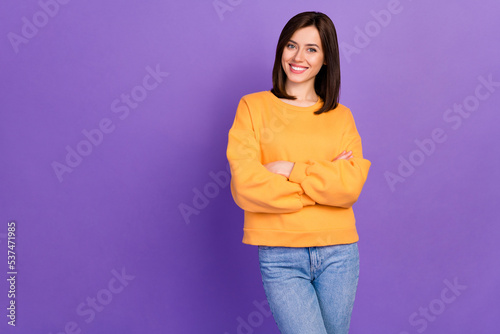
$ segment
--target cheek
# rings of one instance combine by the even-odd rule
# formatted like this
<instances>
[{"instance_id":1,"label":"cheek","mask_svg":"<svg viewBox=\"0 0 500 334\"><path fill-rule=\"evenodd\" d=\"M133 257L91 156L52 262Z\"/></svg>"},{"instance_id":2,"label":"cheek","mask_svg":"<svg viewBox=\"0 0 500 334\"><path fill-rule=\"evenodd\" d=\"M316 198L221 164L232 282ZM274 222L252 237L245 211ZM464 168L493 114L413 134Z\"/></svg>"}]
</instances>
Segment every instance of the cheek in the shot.
<instances>
[{"instance_id":1,"label":"cheek","mask_svg":"<svg viewBox=\"0 0 500 334\"><path fill-rule=\"evenodd\" d=\"M315 65L321 67L323 65L324 61L324 57L321 55L317 55L313 58L312 62L313 61Z\"/></svg>"},{"instance_id":2,"label":"cheek","mask_svg":"<svg viewBox=\"0 0 500 334\"><path fill-rule=\"evenodd\" d=\"M286 70L287 63L284 56L283 56L281 61L281 65L283 70Z\"/></svg>"},{"instance_id":3,"label":"cheek","mask_svg":"<svg viewBox=\"0 0 500 334\"><path fill-rule=\"evenodd\" d=\"M285 50L282 55L282 62L286 62L289 58L290 60L290 52L286 50Z\"/></svg>"}]
</instances>

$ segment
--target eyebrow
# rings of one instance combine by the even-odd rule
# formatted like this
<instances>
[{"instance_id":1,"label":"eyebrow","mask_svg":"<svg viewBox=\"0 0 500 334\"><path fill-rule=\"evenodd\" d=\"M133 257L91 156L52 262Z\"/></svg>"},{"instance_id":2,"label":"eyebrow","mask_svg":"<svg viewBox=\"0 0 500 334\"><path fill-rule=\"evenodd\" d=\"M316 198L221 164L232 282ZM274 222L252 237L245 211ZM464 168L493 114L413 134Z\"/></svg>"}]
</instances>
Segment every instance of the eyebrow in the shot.
<instances>
[{"instance_id":1,"label":"eyebrow","mask_svg":"<svg viewBox=\"0 0 500 334\"><path fill-rule=\"evenodd\" d=\"M306 44L306 46L314 46L318 48L320 48L318 45L314 44ZM292 40L289 41L293 43L295 44L299 44L298 43Z\"/></svg>"}]
</instances>

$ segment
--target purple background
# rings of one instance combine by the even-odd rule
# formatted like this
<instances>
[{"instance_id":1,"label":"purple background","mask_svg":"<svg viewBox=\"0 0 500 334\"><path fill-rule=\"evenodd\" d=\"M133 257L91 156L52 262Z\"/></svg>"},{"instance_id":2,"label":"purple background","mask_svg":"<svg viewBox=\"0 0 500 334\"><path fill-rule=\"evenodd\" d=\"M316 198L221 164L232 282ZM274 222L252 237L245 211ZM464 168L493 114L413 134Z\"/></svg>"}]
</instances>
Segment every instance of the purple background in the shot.
<instances>
[{"instance_id":1,"label":"purple background","mask_svg":"<svg viewBox=\"0 0 500 334\"><path fill-rule=\"evenodd\" d=\"M355 204L361 263L359 286L351 323L351 333L493 333L498 331L499 297L499 219L496 211L499 195L498 107L500 100L500 86L478 88L483 100L473 98L481 77L500 82L498 37L500 4L496 1L358 1L259 1L219 0L219 14L212 1L72 1L47 8L53 16L41 14L42 7L36 0L3 2L0 6L1 107L0 128L0 255L0 332L5 333L60 333L73 322L84 333L279 333L273 318L253 304L265 300L255 247L242 244L243 213L235 204L225 183L214 189L210 171L225 176L227 135L240 98L247 93L270 89L275 47L280 31L289 18L302 11L315 10L328 14L334 22L343 48L358 46L356 53L341 53L342 82L341 103L351 108L363 141L365 157L373 163L360 200ZM17 221L17 326L7 326L7 222ZM67 146L74 150L85 138L81 131L95 129L107 118L113 131L103 135L71 173L63 173L61 183L51 165L55 162L66 164ZM179 205L193 206L194 195L207 187L213 192L204 207L186 219L180 214ZM78 306L97 296L107 303L93 319L77 314ZM112 102L132 92L142 100L129 113L112 111ZM398 172L401 157L419 164L391 188L385 175ZM150 92L141 88L148 67L170 73ZM16 46L9 40L35 18L40 26L35 35ZM417 142L430 137L435 128L441 128L445 141L428 146L428 156L418 152ZM132 276L118 293L109 293L109 283L116 284L112 270ZM473 112L465 118L447 110L465 102ZM454 293L446 288L456 280L463 287ZM394 11L388 21L387 7ZM427 319L422 308L430 309ZM83 141L80 150L89 149Z\"/></svg>"}]
</instances>

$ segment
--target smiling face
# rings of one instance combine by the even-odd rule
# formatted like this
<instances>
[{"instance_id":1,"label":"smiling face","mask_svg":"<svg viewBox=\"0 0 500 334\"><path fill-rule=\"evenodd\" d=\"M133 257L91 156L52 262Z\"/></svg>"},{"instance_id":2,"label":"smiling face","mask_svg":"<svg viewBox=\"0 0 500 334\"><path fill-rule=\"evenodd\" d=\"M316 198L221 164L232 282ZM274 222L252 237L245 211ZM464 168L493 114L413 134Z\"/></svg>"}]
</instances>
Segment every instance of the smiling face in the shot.
<instances>
[{"instance_id":1,"label":"smiling face","mask_svg":"<svg viewBox=\"0 0 500 334\"><path fill-rule=\"evenodd\" d=\"M287 77L287 81L298 84L312 81L314 84L314 80L321 68L325 64L323 51L319 33L316 27L312 26L308 26L297 30L292 36L283 51L281 63Z\"/></svg>"}]
</instances>

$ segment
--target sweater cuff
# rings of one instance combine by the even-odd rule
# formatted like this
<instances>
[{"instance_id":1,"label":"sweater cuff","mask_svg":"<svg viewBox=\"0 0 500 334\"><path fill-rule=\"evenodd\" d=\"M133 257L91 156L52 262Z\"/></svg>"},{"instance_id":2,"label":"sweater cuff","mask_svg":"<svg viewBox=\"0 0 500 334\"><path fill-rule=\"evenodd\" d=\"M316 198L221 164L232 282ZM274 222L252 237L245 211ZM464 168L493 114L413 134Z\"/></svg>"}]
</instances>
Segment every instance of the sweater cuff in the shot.
<instances>
[{"instance_id":1,"label":"sweater cuff","mask_svg":"<svg viewBox=\"0 0 500 334\"><path fill-rule=\"evenodd\" d=\"M303 205L303 207L313 205L317 204L316 203L311 197L304 193L300 195L300 198Z\"/></svg>"},{"instance_id":2,"label":"sweater cuff","mask_svg":"<svg viewBox=\"0 0 500 334\"><path fill-rule=\"evenodd\" d=\"M295 162L289 177L289 181L300 184L305 178L307 176L306 171L306 170L309 165L305 163L301 162Z\"/></svg>"}]
</instances>

